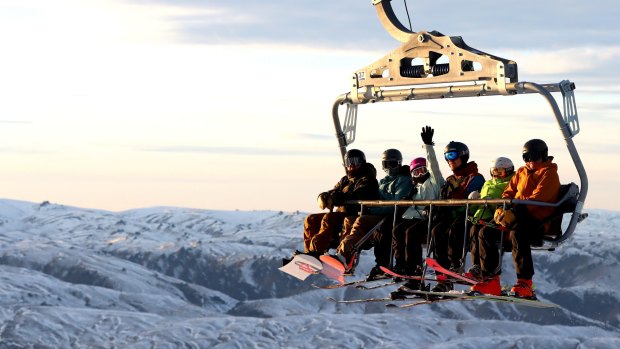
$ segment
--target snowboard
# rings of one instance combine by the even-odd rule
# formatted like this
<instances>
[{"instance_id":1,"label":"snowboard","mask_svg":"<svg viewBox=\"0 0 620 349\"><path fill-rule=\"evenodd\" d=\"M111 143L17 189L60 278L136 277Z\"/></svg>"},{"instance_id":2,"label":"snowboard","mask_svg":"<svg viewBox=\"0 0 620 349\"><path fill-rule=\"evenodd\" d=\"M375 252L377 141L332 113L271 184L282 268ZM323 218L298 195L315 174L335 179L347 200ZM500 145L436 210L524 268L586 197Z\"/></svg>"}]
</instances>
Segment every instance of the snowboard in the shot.
<instances>
[{"instance_id":1,"label":"snowboard","mask_svg":"<svg viewBox=\"0 0 620 349\"><path fill-rule=\"evenodd\" d=\"M340 284L344 284L345 267L339 260L329 255L321 255L319 260L323 263L323 267L320 273L324 275L328 278L336 281Z\"/></svg>"},{"instance_id":2,"label":"snowboard","mask_svg":"<svg viewBox=\"0 0 620 349\"><path fill-rule=\"evenodd\" d=\"M305 254L297 254L290 262L283 266L278 269L294 277L303 281L310 275L319 273L323 270L323 266L321 262L316 258L312 256Z\"/></svg>"}]
</instances>

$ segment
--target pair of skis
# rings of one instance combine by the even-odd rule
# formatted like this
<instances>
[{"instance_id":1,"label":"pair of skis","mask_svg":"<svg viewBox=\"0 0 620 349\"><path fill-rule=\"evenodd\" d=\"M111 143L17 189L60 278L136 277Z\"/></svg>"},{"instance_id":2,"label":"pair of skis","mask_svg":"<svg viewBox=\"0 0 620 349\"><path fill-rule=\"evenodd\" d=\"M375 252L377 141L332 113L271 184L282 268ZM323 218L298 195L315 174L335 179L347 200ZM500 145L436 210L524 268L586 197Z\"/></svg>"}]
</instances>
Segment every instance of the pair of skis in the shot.
<instances>
[{"instance_id":1,"label":"pair of skis","mask_svg":"<svg viewBox=\"0 0 620 349\"><path fill-rule=\"evenodd\" d=\"M299 267L305 270L314 270L313 274L320 273L331 279L343 281L336 284L322 285L312 284L313 287L324 289L332 289L353 286L359 289L374 289L398 284L401 282L391 280L382 284L368 286L364 284L389 279L385 278L373 280L359 280L344 282L344 269L339 261L330 256L320 256L322 263L319 268L318 259L312 268L302 263ZM458 283L472 285L478 283L478 280L472 279L446 269L442 267L432 258L427 258L427 265L438 273L448 276L445 280ZM380 269L387 275L393 278L397 278L403 280L438 281L436 277L432 276L428 277L403 275L397 273L381 265ZM306 256L304 255L297 255L289 265L295 261L299 265L301 260L306 260L306 257L301 257L300 261L296 261L297 256ZM314 260L314 257L309 257Z\"/></svg>"},{"instance_id":2,"label":"pair of skis","mask_svg":"<svg viewBox=\"0 0 620 349\"><path fill-rule=\"evenodd\" d=\"M382 280L358 280L344 283L345 268L339 261L328 255L320 256L320 261L314 257L304 254L298 254L286 265L279 269L302 280L306 279L309 275L320 273L331 279L338 280L338 284L324 286L312 285L317 288L330 289L352 286L362 289L374 289L397 284L400 282L387 279L383 283L367 286L368 283ZM502 302L506 302L540 308L550 308L557 307L557 305L538 301L539 300L521 298L504 295L498 296L478 293L454 291L446 292L436 292L420 290L411 290L412 297L407 297L401 300L419 300L412 303L401 305L389 303L385 306L402 308L439 302L458 300L464 301L469 300L484 300ZM426 265L434 270L436 274L445 274L451 282L456 282L474 285L481 281L473 279L442 267L437 261L431 258L426 258ZM391 302L401 301L386 297L384 298L376 298L352 300L336 300L331 297L327 299L339 303ZM436 281L436 278L424 278L417 276L400 275L386 268L381 269L388 275L405 280L410 279Z\"/></svg>"},{"instance_id":3,"label":"pair of skis","mask_svg":"<svg viewBox=\"0 0 620 349\"><path fill-rule=\"evenodd\" d=\"M478 292L464 291L437 292L421 290L409 290L410 295L397 299L390 298L392 297L349 300L336 300L332 298L327 299L337 303L346 303L385 302L397 301L418 300L411 303L401 305L393 303L386 304L386 306L391 307L403 308L432 303L459 300L459 301L482 300L501 302L505 302L539 308L552 308L559 307L555 304L547 303L532 299L522 298L505 295L495 296L497 295L482 294ZM438 274L440 273L445 275L454 281L471 285L477 284L481 280L474 279L452 271L443 267L435 260L431 258L426 258L426 264ZM433 280L419 276L410 276L397 274L389 269L382 267L381 269L388 275L403 279L426 280Z\"/></svg>"},{"instance_id":4,"label":"pair of skis","mask_svg":"<svg viewBox=\"0 0 620 349\"><path fill-rule=\"evenodd\" d=\"M492 295L458 291L442 292L437 292L418 290L411 290L411 295L401 298L393 299L390 297L346 300L337 300L331 297L327 298L330 301L341 304L369 303L374 302L388 302L385 307L406 308L419 305L428 304L451 301L465 301L484 300L489 301L510 303L538 308L557 308L559 305L543 302L537 300L507 296L498 296ZM412 303L398 304L392 302L413 301Z\"/></svg>"},{"instance_id":5,"label":"pair of skis","mask_svg":"<svg viewBox=\"0 0 620 349\"><path fill-rule=\"evenodd\" d=\"M408 296L403 298L393 299L389 297L377 298L362 299L344 300L337 300L331 297L327 297L326 299L332 302L340 304L372 303L373 302L389 302L384 305L389 308L407 308L420 305L444 302L457 300L468 301L472 299L460 298L426 299L420 297L412 296ZM410 303L398 304L398 302L405 302L410 300Z\"/></svg>"}]
</instances>

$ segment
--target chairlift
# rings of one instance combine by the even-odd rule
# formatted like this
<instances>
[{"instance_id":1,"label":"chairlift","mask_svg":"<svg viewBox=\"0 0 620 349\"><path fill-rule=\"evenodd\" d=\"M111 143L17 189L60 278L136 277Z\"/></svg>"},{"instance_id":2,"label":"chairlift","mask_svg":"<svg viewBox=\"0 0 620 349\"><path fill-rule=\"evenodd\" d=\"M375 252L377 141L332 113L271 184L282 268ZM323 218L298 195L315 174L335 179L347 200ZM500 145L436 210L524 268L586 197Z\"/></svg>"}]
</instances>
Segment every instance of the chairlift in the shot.
<instances>
[{"instance_id":1,"label":"chairlift","mask_svg":"<svg viewBox=\"0 0 620 349\"><path fill-rule=\"evenodd\" d=\"M406 28L395 15L390 0L372 0L380 21L389 34L401 43L400 47L392 51L377 61L352 73L352 90L339 96L333 104L332 113L337 140L343 160L348 146L355 141L358 106L369 103L467 97L510 96L525 94L539 94L547 101L556 120L580 179L580 186L574 183L562 185L559 201L555 204L528 200L502 199L408 201L358 201L350 202L370 206L408 206L415 205L446 206L465 205L496 204L510 205L524 204L555 207L555 213L551 218L560 231L543 238L543 245L536 249L553 250L571 237L578 223L588 216L582 212L588 188L587 175L572 138L580 132L573 82L566 80L555 83L542 84L518 80L517 62L483 52L467 45L460 36L446 36L436 31L424 31L414 32ZM560 223L564 214L571 214L570 221L562 233ZM551 93L561 92L563 103L563 113ZM339 108L343 104L347 106L344 120L340 119Z\"/></svg>"}]
</instances>

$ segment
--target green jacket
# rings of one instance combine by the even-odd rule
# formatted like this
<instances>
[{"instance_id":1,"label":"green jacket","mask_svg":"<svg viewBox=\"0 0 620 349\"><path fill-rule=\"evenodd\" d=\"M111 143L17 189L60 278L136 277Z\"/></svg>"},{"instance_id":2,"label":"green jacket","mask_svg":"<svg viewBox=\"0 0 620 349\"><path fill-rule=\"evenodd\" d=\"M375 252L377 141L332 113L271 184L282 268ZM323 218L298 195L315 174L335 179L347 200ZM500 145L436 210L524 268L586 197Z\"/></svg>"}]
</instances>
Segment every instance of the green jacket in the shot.
<instances>
[{"instance_id":1,"label":"green jacket","mask_svg":"<svg viewBox=\"0 0 620 349\"><path fill-rule=\"evenodd\" d=\"M485 181L480 192L480 199L498 199L502 197L502 194L510 181L514 175L514 173L504 178L493 178L489 180ZM475 206L478 207L473 217L475 223L481 219L485 221L491 220L498 205L489 205L485 206Z\"/></svg>"}]
</instances>

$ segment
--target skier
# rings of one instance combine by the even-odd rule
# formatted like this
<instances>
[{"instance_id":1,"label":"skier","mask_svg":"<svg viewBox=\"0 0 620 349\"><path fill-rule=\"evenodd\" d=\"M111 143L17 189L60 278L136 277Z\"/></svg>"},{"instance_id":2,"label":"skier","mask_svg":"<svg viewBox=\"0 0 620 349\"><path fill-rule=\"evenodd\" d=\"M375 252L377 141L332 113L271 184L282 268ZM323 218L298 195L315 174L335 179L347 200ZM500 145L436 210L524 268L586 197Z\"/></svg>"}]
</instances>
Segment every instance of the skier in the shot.
<instances>
[{"instance_id":1,"label":"skier","mask_svg":"<svg viewBox=\"0 0 620 349\"><path fill-rule=\"evenodd\" d=\"M424 207L418 206L410 206L401 217L405 220L393 228L393 246L395 261L394 269L397 273L410 276L422 275L422 244L425 244L428 233L428 216ZM435 132L430 126L426 126L422 129L421 136L426 152L426 158L420 157L413 159L410 164L410 171L414 186L412 200L435 200L439 198L441 188L445 182L440 170L436 156L432 139ZM417 280L409 280L390 295L393 299L400 298L405 295L411 290L419 289L421 283Z\"/></svg>"},{"instance_id":2,"label":"skier","mask_svg":"<svg viewBox=\"0 0 620 349\"><path fill-rule=\"evenodd\" d=\"M344 202L351 200L375 200L379 198L378 191L378 182L376 178L376 168L371 164L366 162L365 154L356 148L347 151L344 158L346 171L346 176L342 177L332 190L319 194L318 201L321 209L328 208L331 212L311 214L304 220L304 252L316 257L327 252L333 242L338 240L346 216L357 217L361 205L345 205ZM337 212L332 212L333 206L338 206Z\"/></svg>"},{"instance_id":3,"label":"skier","mask_svg":"<svg viewBox=\"0 0 620 349\"><path fill-rule=\"evenodd\" d=\"M434 242L434 253L438 263L442 266L456 272L462 272L463 247L465 243L465 233L469 230L471 225L465 223L465 208L460 206L455 207L447 206L440 206L433 221L436 222L431 231ZM475 162L469 162L469 149L464 143L452 141L444 148L444 157L453 173L453 174L446 178L446 182L441 190L440 199L466 199L472 191L480 191L485 181L484 176L478 173L478 168ZM451 281L445 280L437 283L431 291L438 292L446 292L453 288Z\"/></svg>"},{"instance_id":4,"label":"skier","mask_svg":"<svg viewBox=\"0 0 620 349\"><path fill-rule=\"evenodd\" d=\"M373 233L369 243L364 243L363 248L369 248L374 246L374 252L376 265L370 271L367 280L374 280L385 276L379 266L387 267L390 263L391 247L391 234L385 234L381 231L390 231L393 224L394 207L373 207L369 209L370 214L357 217L349 217L345 220L342 239L338 247L336 256L345 266L345 270L351 271L356 255L355 245L378 223L385 218L381 228ZM413 187L409 172L409 166L402 166L402 153L396 149L388 149L382 153L382 167L386 175L379 183L379 196L381 200L401 200L410 198Z\"/></svg>"},{"instance_id":5,"label":"skier","mask_svg":"<svg viewBox=\"0 0 620 349\"><path fill-rule=\"evenodd\" d=\"M542 245L542 237L550 224L543 221L553 214L555 208L532 205L516 205L511 209L497 208L494 215L495 222L509 229L513 260L517 275L517 283L511 288L511 292L514 296L524 298L536 298L532 289L532 278L534 270L531 252L531 245ZM561 185L557 171L557 164L552 162L553 157L548 155L548 147L542 139L531 139L524 144L522 154L525 165L519 168L502 194L502 198L525 200L532 200L552 203L557 202ZM478 286L478 290L492 288L496 288L500 281L498 274L496 277ZM489 287L488 283L497 284Z\"/></svg>"},{"instance_id":6,"label":"skier","mask_svg":"<svg viewBox=\"0 0 620 349\"><path fill-rule=\"evenodd\" d=\"M498 295L502 294L498 276L501 272L500 265L500 243L500 237L504 232L499 229L492 227L488 223L493 221L493 214L498 205L484 205L477 209L471 219L473 225L470 230L472 266L465 275L471 278L477 278L485 280L497 278L497 282L480 283L480 286L476 285L472 290L478 291L484 293ZM480 192L474 191L469 195L468 199L495 199L500 198L508 184L514 175L514 167L513 163L509 158L503 157L498 157L491 162L490 173L492 178L485 182Z\"/></svg>"}]
</instances>

